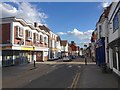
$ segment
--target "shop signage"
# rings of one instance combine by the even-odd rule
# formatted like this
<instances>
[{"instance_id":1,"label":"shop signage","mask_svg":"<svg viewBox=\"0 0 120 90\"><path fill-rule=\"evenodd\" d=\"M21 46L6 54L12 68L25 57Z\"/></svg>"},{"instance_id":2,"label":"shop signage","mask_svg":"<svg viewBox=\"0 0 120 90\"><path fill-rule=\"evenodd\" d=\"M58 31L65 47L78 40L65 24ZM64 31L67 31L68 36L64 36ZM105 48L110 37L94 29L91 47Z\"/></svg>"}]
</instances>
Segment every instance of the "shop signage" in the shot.
<instances>
[{"instance_id":1,"label":"shop signage","mask_svg":"<svg viewBox=\"0 0 120 90\"><path fill-rule=\"evenodd\" d=\"M33 47L21 47L22 50L33 50Z\"/></svg>"},{"instance_id":2,"label":"shop signage","mask_svg":"<svg viewBox=\"0 0 120 90\"><path fill-rule=\"evenodd\" d=\"M12 46L4 46L3 45L2 50L11 50L12 48Z\"/></svg>"}]
</instances>

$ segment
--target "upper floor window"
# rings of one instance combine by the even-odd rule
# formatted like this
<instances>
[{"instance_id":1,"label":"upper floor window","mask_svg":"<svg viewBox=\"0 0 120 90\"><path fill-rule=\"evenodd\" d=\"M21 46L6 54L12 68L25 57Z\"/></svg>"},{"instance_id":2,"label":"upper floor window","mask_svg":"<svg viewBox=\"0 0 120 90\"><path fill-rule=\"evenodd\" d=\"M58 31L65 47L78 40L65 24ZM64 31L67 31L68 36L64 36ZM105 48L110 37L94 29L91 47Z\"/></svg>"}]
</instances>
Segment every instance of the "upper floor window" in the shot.
<instances>
[{"instance_id":1,"label":"upper floor window","mask_svg":"<svg viewBox=\"0 0 120 90\"><path fill-rule=\"evenodd\" d=\"M103 31L102 30L102 26L100 24L99 26L99 32Z\"/></svg>"},{"instance_id":2,"label":"upper floor window","mask_svg":"<svg viewBox=\"0 0 120 90\"><path fill-rule=\"evenodd\" d=\"M39 41L39 34L36 33L36 40Z\"/></svg>"},{"instance_id":3,"label":"upper floor window","mask_svg":"<svg viewBox=\"0 0 120 90\"><path fill-rule=\"evenodd\" d=\"M102 27L103 26L99 25L99 37L101 37Z\"/></svg>"},{"instance_id":4,"label":"upper floor window","mask_svg":"<svg viewBox=\"0 0 120 90\"><path fill-rule=\"evenodd\" d=\"M23 28L22 27L16 26L16 37L19 38L23 38Z\"/></svg>"},{"instance_id":5,"label":"upper floor window","mask_svg":"<svg viewBox=\"0 0 120 90\"><path fill-rule=\"evenodd\" d=\"M48 42L48 38L46 37L44 37L44 41L46 45Z\"/></svg>"},{"instance_id":6,"label":"upper floor window","mask_svg":"<svg viewBox=\"0 0 120 90\"><path fill-rule=\"evenodd\" d=\"M119 27L119 22L118 13L114 16L113 23L113 31L115 32Z\"/></svg>"},{"instance_id":7,"label":"upper floor window","mask_svg":"<svg viewBox=\"0 0 120 90\"><path fill-rule=\"evenodd\" d=\"M32 32L30 30L26 30L26 34L27 40L32 40Z\"/></svg>"},{"instance_id":8,"label":"upper floor window","mask_svg":"<svg viewBox=\"0 0 120 90\"><path fill-rule=\"evenodd\" d=\"M43 41L43 37L44 36L40 35L40 40L41 44Z\"/></svg>"}]
</instances>

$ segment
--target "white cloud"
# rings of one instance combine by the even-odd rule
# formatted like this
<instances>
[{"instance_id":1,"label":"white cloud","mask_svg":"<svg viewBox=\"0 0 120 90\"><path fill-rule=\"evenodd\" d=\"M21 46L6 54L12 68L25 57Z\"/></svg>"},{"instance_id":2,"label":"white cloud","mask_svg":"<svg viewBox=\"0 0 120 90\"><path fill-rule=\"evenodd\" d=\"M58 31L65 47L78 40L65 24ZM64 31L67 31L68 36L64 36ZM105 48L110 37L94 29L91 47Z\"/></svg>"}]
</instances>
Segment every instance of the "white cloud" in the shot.
<instances>
[{"instance_id":1,"label":"white cloud","mask_svg":"<svg viewBox=\"0 0 120 90\"><path fill-rule=\"evenodd\" d=\"M59 35L65 35L67 33L61 32L56 33Z\"/></svg>"},{"instance_id":2,"label":"white cloud","mask_svg":"<svg viewBox=\"0 0 120 90\"><path fill-rule=\"evenodd\" d=\"M27 2L24 2L20 3L15 1L17 0L14 0L14 2L17 6L18 4L18 8L15 7L9 4L4 3L0 3L0 9L2 12L2 17L6 17L15 16L18 18L22 18L28 22L28 23L32 23L37 22L42 24L45 23L45 19L49 18L48 17L44 12L39 12L39 10L35 8L37 7L35 6L34 6L31 4Z\"/></svg>"},{"instance_id":3,"label":"white cloud","mask_svg":"<svg viewBox=\"0 0 120 90\"><path fill-rule=\"evenodd\" d=\"M68 35L73 36L79 38L79 40L83 40L85 41L88 40L86 41L90 40L92 33L94 30L88 30L84 32L77 30L79 29L75 29L72 31L68 31Z\"/></svg>"},{"instance_id":4,"label":"white cloud","mask_svg":"<svg viewBox=\"0 0 120 90\"><path fill-rule=\"evenodd\" d=\"M75 28L73 31L68 31L68 34L71 35L80 36L78 35L83 35L83 32L82 32Z\"/></svg>"},{"instance_id":5,"label":"white cloud","mask_svg":"<svg viewBox=\"0 0 120 90\"><path fill-rule=\"evenodd\" d=\"M109 6L111 2L102 2L102 7L105 8Z\"/></svg>"},{"instance_id":6,"label":"white cloud","mask_svg":"<svg viewBox=\"0 0 120 90\"><path fill-rule=\"evenodd\" d=\"M59 35L67 35L70 39L72 37L73 39L73 37L78 39L79 41L83 43L84 42L85 43L86 41L86 43L90 42L90 41L92 34L92 33L94 30L81 31L75 28L76 29L71 30L73 31L62 32L58 32Z\"/></svg>"}]
</instances>

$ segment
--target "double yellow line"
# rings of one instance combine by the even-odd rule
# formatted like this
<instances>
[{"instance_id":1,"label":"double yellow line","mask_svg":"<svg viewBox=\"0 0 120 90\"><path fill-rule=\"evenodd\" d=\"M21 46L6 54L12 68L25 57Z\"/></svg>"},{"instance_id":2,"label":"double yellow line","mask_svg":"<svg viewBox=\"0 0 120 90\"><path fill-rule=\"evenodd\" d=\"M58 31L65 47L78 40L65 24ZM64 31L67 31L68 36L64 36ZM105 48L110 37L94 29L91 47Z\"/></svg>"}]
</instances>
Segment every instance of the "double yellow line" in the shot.
<instances>
[{"instance_id":1,"label":"double yellow line","mask_svg":"<svg viewBox=\"0 0 120 90\"><path fill-rule=\"evenodd\" d=\"M74 90L76 88L78 81L80 77L80 73L78 71L76 74L70 87L71 90Z\"/></svg>"}]
</instances>

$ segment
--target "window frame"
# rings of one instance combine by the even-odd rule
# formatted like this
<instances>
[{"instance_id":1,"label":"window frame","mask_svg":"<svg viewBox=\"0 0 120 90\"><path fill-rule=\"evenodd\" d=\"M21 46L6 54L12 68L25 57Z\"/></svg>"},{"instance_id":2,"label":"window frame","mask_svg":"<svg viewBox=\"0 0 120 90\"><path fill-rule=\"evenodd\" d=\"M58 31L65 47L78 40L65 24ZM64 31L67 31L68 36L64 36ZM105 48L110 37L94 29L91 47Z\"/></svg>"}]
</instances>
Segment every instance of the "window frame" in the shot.
<instances>
[{"instance_id":1,"label":"window frame","mask_svg":"<svg viewBox=\"0 0 120 90\"><path fill-rule=\"evenodd\" d=\"M116 14L114 15L114 18L113 18L113 33L119 29L119 17L118 17L119 16L119 12L117 11ZM118 23L116 24L116 23ZM116 21L117 20L117 21ZM117 26L116 26L117 25Z\"/></svg>"},{"instance_id":2,"label":"window frame","mask_svg":"<svg viewBox=\"0 0 120 90\"><path fill-rule=\"evenodd\" d=\"M18 26L15 27L17 27L16 30L17 34L16 32L17 36L17 38L23 38L23 33L24 29L22 27Z\"/></svg>"}]
</instances>

